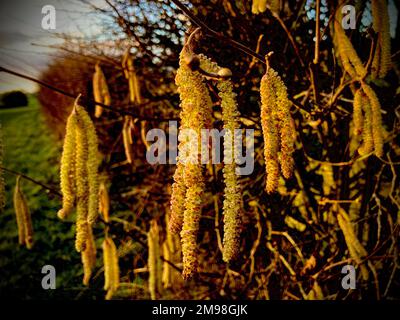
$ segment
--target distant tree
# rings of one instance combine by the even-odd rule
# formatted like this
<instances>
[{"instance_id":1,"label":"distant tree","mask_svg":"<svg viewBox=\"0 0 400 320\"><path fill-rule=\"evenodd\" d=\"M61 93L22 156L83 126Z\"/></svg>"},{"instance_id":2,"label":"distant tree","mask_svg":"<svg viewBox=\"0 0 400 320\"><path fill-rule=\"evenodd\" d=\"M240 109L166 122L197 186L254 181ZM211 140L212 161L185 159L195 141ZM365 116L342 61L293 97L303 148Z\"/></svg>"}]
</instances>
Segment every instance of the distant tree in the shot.
<instances>
[{"instance_id":1,"label":"distant tree","mask_svg":"<svg viewBox=\"0 0 400 320\"><path fill-rule=\"evenodd\" d=\"M16 107L27 106L28 104L28 99L25 93L24 93L20 91L11 91L3 94L1 98L3 107L7 107L12 108Z\"/></svg>"}]
</instances>

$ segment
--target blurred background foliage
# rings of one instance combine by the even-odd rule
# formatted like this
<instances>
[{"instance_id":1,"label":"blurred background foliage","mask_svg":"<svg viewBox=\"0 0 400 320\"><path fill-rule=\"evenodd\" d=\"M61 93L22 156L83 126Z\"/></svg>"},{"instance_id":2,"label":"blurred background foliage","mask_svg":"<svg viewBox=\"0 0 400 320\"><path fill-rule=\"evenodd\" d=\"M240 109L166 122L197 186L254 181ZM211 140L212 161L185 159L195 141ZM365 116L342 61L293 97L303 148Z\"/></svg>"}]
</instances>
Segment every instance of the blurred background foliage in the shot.
<instances>
[{"instance_id":1,"label":"blurred background foliage","mask_svg":"<svg viewBox=\"0 0 400 320\"><path fill-rule=\"evenodd\" d=\"M343 73L332 43L332 20L338 1L321 1L321 26L320 61L316 75L317 96L310 83L314 53L315 1L285 0L278 17L267 11L258 15L251 14L251 1L220 0L183 2L198 19L214 30L242 43L263 56L272 50L271 66L279 72L287 86L297 133L294 177L280 183L279 192L269 196L265 191L265 171L261 130L259 85L266 66L232 46L204 33L196 41L195 52L205 54L222 66L232 69L242 128L255 128L255 168L253 173L240 179L243 191L243 217L241 250L238 259L229 265L223 263L219 243L222 232L223 179L221 165L215 165L207 171L199 236L200 270L198 278L185 283L178 279L159 298L243 299L308 299L318 283L325 299L399 298L399 245L400 199L397 172L400 159L399 134L399 18L392 42L393 68L384 80L370 81L381 101L386 139L384 160L371 156L361 160L356 157L354 143L350 132L354 86L347 86L336 101L331 99L343 80ZM185 37L194 29L187 18L170 1L134 0L127 1L109 0L105 6L91 6L104 20L104 33L98 38L76 38L64 35L65 43L59 48L62 57L55 59L40 79L75 95L92 96L92 77L96 63L100 62L111 93L111 106L134 112L134 160L131 165L126 161L121 133L124 118L117 112L106 111L95 122L103 158L100 169L102 178L108 186L111 200L111 217L110 232L119 249L122 286L115 298L149 299L147 284L147 233L151 219L156 219L161 226L161 239L164 240L174 165L149 165L145 158L146 148L143 133L152 128L168 129L168 120L179 118L179 99L174 82L179 56ZM57 221L56 214L61 202L24 181L34 223L36 242L31 252L16 246L17 231L10 202L1 218L1 269L1 293L32 298L42 297L95 298L102 296L102 267L100 258L89 290L82 287L79 255L73 250L73 219L69 222ZM43 117L29 112L39 106L32 96L27 110L19 109L18 114L1 114L6 147L5 166L30 175L57 188L60 147L67 118L74 100L42 86L38 94ZM356 291L341 290L341 267L350 262L347 247L335 217L337 203L348 212L355 226L358 237L369 253L368 260L372 265L369 280L358 279ZM362 61L367 61L371 43L369 1L347 1L357 7L357 29L348 34ZM140 104L129 103L128 86L121 65L121 57L130 48L144 101ZM40 283L32 272L48 262L61 271L57 282L62 290L49 293L37 290ZM214 128L222 128L221 111L215 85L208 82L214 103ZM104 235L104 225L100 220L94 230L99 246ZM11 200L12 177L7 175L7 197ZM86 103L87 110L93 115L94 104ZM43 120L55 135L49 135Z\"/></svg>"}]
</instances>

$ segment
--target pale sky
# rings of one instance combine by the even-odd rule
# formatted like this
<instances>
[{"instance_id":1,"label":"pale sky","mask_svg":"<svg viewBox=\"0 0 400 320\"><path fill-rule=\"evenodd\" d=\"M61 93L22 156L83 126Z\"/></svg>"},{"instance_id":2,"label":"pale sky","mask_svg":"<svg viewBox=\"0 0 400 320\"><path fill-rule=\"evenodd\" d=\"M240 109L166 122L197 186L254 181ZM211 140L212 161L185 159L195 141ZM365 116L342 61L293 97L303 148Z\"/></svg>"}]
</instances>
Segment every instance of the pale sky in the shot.
<instances>
[{"instance_id":1,"label":"pale sky","mask_svg":"<svg viewBox=\"0 0 400 320\"><path fill-rule=\"evenodd\" d=\"M46 66L56 51L42 46L53 45L63 42L54 33L73 33L79 35L96 33L100 30L98 19L95 15L90 13L91 9L78 0L11 0L0 2L0 65L31 76L38 77L40 73ZM31 82L2 72L0 75L0 92L7 91L13 89L22 89L29 92L33 92L37 90L36 84ZM54 6L56 10L56 30L49 31L42 29L42 20L44 16L42 13L42 7L49 4ZM99 6L105 6L104 0L93 0L92 2Z\"/></svg>"}]
</instances>

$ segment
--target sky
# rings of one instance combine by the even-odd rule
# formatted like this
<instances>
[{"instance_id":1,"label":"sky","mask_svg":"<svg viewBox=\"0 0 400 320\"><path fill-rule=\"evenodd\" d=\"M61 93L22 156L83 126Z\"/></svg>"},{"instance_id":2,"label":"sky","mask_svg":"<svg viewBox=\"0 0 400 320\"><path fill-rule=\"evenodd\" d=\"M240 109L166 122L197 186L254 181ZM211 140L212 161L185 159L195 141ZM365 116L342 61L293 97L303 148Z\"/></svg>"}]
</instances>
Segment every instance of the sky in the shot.
<instances>
[{"instance_id":1,"label":"sky","mask_svg":"<svg viewBox=\"0 0 400 320\"><path fill-rule=\"evenodd\" d=\"M101 18L84 2L89 2L99 7L108 7L104 0L2 0L0 4L0 65L37 78L56 54L56 50L45 46L61 44L62 40L55 35L59 33L67 33L82 36L101 34ZM17 89L21 89L28 92L33 92L37 90L36 84L0 71L0 93L6 91ZM53 5L56 11L56 29L51 31L42 29L42 20L44 16L41 9L46 5ZM391 32L393 37L396 24L397 14L393 0L389 0L389 4L391 23Z\"/></svg>"},{"instance_id":2,"label":"sky","mask_svg":"<svg viewBox=\"0 0 400 320\"><path fill-rule=\"evenodd\" d=\"M57 37L57 33L69 33L81 36L87 34L92 34L100 31L99 18L90 13L91 9L81 1L77 0L11 0L9 1L0 1L0 65L11 69L37 78L48 64L56 53L56 49L48 48L49 45L56 45L62 43L61 39ZM33 92L37 90L37 85L29 81L1 72L0 75L0 93L6 91L17 89L21 89L28 92ZM42 20L46 15L41 13L44 5L53 5L56 11L56 30L44 30L42 27ZM99 6L105 6L104 0L93 0L92 2Z\"/></svg>"}]
</instances>

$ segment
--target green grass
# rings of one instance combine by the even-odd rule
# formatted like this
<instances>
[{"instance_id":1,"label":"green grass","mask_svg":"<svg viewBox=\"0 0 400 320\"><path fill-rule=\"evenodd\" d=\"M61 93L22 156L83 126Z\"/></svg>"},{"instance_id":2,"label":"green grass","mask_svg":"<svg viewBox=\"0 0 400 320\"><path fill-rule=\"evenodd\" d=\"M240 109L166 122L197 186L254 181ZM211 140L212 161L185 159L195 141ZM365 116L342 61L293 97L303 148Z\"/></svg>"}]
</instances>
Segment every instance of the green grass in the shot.
<instances>
[{"instance_id":1,"label":"green grass","mask_svg":"<svg viewBox=\"0 0 400 320\"><path fill-rule=\"evenodd\" d=\"M36 184L24 179L21 181L23 190L28 200L33 222L34 232L34 247L30 250L18 245L18 235L12 200L12 195L16 176L5 172L6 194L7 200L5 209L0 216L0 296L25 299L74 298L79 295L85 297L93 295L93 291L84 289L81 283L82 274L79 254L74 249L74 235L73 220L62 222L55 215L60 207L60 199ZM38 102L34 96L30 96L28 106L23 108L7 109L0 110L0 121L2 128L4 151L3 163L4 167L24 174L54 189L59 190L59 161L61 154L61 144L55 140L45 123ZM56 267L57 279L57 290L44 290L41 286L42 277L41 270L43 266L48 264ZM94 287L100 288L102 278L95 281Z\"/></svg>"}]
</instances>

